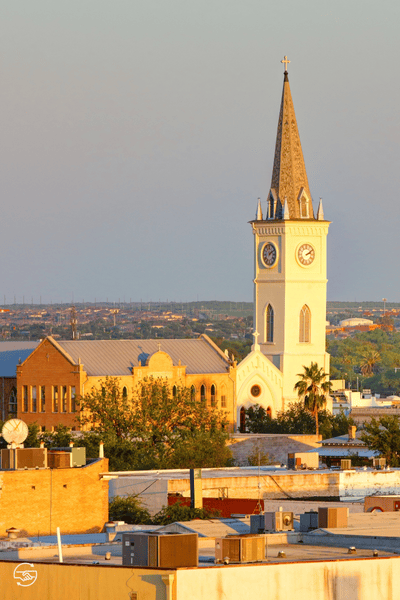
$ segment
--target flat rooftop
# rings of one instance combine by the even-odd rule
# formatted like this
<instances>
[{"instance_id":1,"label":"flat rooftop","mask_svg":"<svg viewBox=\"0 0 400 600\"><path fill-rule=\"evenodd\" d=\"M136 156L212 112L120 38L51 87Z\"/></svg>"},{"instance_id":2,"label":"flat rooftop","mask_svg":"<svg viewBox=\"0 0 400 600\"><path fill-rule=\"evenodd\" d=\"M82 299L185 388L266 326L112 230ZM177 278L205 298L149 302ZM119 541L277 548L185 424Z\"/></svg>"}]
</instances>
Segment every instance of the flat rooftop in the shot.
<instances>
[{"instance_id":1,"label":"flat rooftop","mask_svg":"<svg viewBox=\"0 0 400 600\"><path fill-rule=\"evenodd\" d=\"M308 533L292 532L283 532L267 534L267 563L273 563L309 561L344 560L362 558L373 558L373 550L378 550L378 557L391 557L400 555L400 512L388 512L384 513L355 513L349 515L349 527L339 529L319 529ZM63 563L80 564L122 565L122 544L118 542L104 542L102 537L96 538L97 543L93 541L93 536L81 536L72 537L62 535L63 547ZM203 521L199 520L175 524L179 529L182 525L187 532L195 532L204 537L199 537L199 566L208 567L214 566L215 550L215 538L230 534L249 533L249 518ZM19 538L7 548L0 549L0 560L40 562L58 562L58 551L54 538L44 539L40 545L32 546L32 540ZM348 549L353 546L357 549L355 553L349 553ZM278 557L279 551L284 551L286 556ZM106 553L110 553L110 559L106 560Z\"/></svg>"}]
</instances>

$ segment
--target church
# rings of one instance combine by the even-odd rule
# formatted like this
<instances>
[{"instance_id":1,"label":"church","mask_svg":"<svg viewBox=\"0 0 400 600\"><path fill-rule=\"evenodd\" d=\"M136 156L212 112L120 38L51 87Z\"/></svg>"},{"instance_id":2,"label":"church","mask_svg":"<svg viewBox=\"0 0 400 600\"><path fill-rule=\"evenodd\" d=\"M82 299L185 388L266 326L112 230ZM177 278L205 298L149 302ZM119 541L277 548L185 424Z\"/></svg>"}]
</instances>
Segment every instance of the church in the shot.
<instances>
[{"instance_id":1,"label":"church","mask_svg":"<svg viewBox=\"0 0 400 600\"><path fill-rule=\"evenodd\" d=\"M315 214L313 206L291 93L287 68L288 62L286 55L282 62L285 66L283 88L278 124L271 184L266 204L262 206L259 199L255 219L250 222L254 239L254 342L251 353L237 366L237 383L236 400L238 424L243 425L244 410L258 403L273 417L290 403L298 400L294 387L304 366L309 366L314 361L329 374L329 357L325 345L327 266L326 244L329 222L325 220L321 200Z\"/></svg>"},{"instance_id":2,"label":"church","mask_svg":"<svg viewBox=\"0 0 400 600\"><path fill-rule=\"evenodd\" d=\"M230 431L244 430L245 409L260 404L272 417L298 399L294 387L304 367L315 362L329 374L329 357L325 349L326 299L326 244L329 222L325 220L321 200L316 214L313 207L289 83L287 68L289 62L286 56L282 98L279 116L271 185L266 204L258 203L255 219L250 221L254 242L254 342L250 354L238 364L219 349L205 334L196 340L171 340L57 341L47 337L16 369L18 416L28 423L36 422L44 430L52 430L60 423L70 428L77 428L75 396L83 395L93 387L98 389L106 376L118 377L127 394L131 394L142 378L151 376L167 378L173 390L178 384L190 387L193 397L225 412Z\"/></svg>"}]
</instances>

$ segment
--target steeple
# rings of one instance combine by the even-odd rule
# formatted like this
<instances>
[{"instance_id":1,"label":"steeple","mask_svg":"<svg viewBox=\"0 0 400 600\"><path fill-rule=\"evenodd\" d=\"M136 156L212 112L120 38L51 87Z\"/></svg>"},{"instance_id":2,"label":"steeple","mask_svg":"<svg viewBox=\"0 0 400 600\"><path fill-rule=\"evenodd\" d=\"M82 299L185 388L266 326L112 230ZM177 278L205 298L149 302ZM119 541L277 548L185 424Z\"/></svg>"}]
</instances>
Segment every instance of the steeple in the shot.
<instances>
[{"instance_id":1,"label":"steeple","mask_svg":"<svg viewBox=\"0 0 400 600\"><path fill-rule=\"evenodd\" d=\"M287 201L289 219L314 219L311 195L309 189L307 176L295 114L288 77L287 66L289 62L286 56L282 62L285 66L283 90L278 125L271 188L268 200L268 209L267 213L269 219L282 219L283 207Z\"/></svg>"}]
</instances>

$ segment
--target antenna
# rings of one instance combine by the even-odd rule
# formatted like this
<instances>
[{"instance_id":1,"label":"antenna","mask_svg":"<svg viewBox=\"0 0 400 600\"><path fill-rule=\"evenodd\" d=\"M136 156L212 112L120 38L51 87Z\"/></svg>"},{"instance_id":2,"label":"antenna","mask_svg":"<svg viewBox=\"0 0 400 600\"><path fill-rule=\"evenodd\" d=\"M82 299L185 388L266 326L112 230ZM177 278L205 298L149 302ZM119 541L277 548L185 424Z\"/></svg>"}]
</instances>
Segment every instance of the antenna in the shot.
<instances>
[{"instance_id":1,"label":"antenna","mask_svg":"<svg viewBox=\"0 0 400 600\"><path fill-rule=\"evenodd\" d=\"M71 328L72 340L76 340L78 339L77 326L77 313L74 304L71 308L70 321Z\"/></svg>"}]
</instances>

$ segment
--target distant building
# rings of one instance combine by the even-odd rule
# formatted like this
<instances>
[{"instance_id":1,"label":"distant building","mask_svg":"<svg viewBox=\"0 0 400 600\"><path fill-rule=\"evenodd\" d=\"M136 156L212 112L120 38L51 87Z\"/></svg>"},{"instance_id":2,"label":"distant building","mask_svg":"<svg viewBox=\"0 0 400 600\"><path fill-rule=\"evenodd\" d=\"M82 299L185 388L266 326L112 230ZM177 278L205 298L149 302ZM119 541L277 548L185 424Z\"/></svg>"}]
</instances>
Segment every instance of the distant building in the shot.
<instances>
[{"instance_id":1,"label":"distant building","mask_svg":"<svg viewBox=\"0 0 400 600\"><path fill-rule=\"evenodd\" d=\"M3 421L10 416L17 416L17 386L16 371L18 364L22 363L34 350L37 346L39 342L21 342L5 341L0 343L0 416Z\"/></svg>"}]
</instances>

